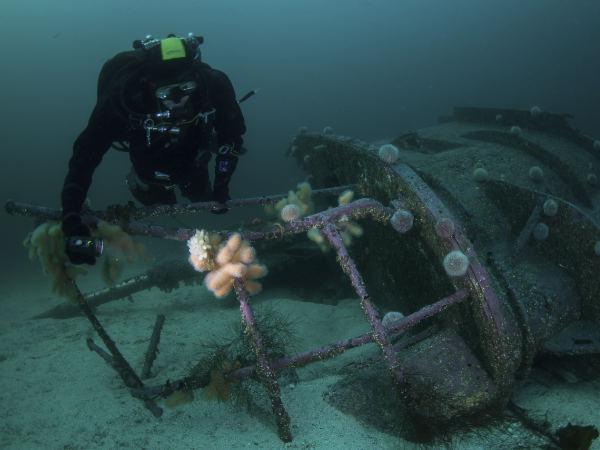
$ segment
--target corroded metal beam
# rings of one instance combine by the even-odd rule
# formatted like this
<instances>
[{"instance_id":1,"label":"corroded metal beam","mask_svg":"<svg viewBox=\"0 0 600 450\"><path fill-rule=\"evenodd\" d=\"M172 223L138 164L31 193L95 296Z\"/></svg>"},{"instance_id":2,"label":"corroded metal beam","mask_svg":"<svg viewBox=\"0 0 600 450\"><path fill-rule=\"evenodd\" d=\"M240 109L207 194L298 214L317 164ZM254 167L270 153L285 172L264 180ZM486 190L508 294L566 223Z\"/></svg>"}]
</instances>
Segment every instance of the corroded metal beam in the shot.
<instances>
[{"instance_id":1,"label":"corroded metal beam","mask_svg":"<svg viewBox=\"0 0 600 450\"><path fill-rule=\"evenodd\" d=\"M508 366L510 360L506 356L508 350L505 336L507 324L500 303L499 297L491 283L491 278L481 262L474 247L443 203L419 176L408 166L404 164L398 164L392 169L403 181L405 190L402 194L413 209L420 212L430 230L425 236L433 250L438 252L440 259L451 250L461 250L469 259L469 267L466 277L451 279L457 289L466 286L477 301L472 304L479 306L480 316L483 321L478 324L482 332L486 335L482 346L487 349L486 356L494 374L495 381L502 386L510 383L513 371L512 367ZM437 222L444 218L453 220L456 226L453 234L446 236L439 236L433 231Z\"/></svg>"},{"instance_id":2,"label":"corroded metal beam","mask_svg":"<svg viewBox=\"0 0 600 450\"><path fill-rule=\"evenodd\" d=\"M349 255L340 233L333 224L329 224L321 230L331 245L336 251L338 257L338 261L344 272L349 278L354 289L360 300L362 309L370 325L373 332L373 338L381 350L396 385L402 394L404 392L405 382L403 373L395 351L390 342L388 334L384 328L378 313L375 307L369 298L363 278L358 270L354 261Z\"/></svg>"},{"instance_id":3,"label":"corroded metal beam","mask_svg":"<svg viewBox=\"0 0 600 450\"><path fill-rule=\"evenodd\" d=\"M283 404L281 397L280 389L275 372L268 361L266 349L264 347L263 340L257 328L256 321L253 311L250 305L249 298L242 281L236 278L234 285L236 295L240 304L240 311L244 327L244 332L251 344L255 353L257 364L257 374L259 379L264 385L271 402L272 409L276 419L280 439L284 442L290 442L292 438L290 426L290 418Z\"/></svg>"},{"instance_id":4,"label":"corroded metal beam","mask_svg":"<svg viewBox=\"0 0 600 450\"><path fill-rule=\"evenodd\" d=\"M106 211L83 211L84 221L90 225L94 225L100 220L119 223L139 220L144 218L171 215L193 214L212 210L218 203L210 201L211 202L201 202L170 205L161 205L149 207L137 207L132 203L124 205L113 205L108 207ZM41 220L60 220L62 215L61 210L9 200L5 204L5 211L11 215L34 217ZM286 197L287 193L229 200L225 205L229 208L272 205ZM352 185L346 185L312 190L312 195L336 195L352 187Z\"/></svg>"}]
</instances>

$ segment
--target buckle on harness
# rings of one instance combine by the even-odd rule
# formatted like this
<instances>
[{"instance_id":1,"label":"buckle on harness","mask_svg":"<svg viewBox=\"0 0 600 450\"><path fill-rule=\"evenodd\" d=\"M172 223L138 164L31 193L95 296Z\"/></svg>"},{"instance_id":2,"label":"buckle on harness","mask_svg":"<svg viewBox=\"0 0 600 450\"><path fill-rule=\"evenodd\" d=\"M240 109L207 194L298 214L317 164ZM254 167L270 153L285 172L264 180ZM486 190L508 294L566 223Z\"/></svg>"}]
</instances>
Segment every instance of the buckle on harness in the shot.
<instances>
[{"instance_id":1,"label":"buckle on harness","mask_svg":"<svg viewBox=\"0 0 600 450\"><path fill-rule=\"evenodd\" d=\"M143 121L143 128L146 134L146 141L147 147L151 145L151 132L163 133L167 133L175 135L179 135L181 131L180 127L176 127L168 125L156 125L152 118L149 117Z\"/></svg>"},{"instance_id":2,"label":"buckle on harness","mask_svg":"<svg viewBox=\"0 0 600 450\"><path fill-rule=\"evenodd\" d=\"M224 144L218 148L216 153L219 155L226 156L230 155L231 156L236 156L236 157L244 154L245 152L245 148L237 148L235 145L231 144Z\"/></svg>"},{"instance_id":3,"label":"buckle on harness","mask_svg":"<svg viewBox=\"0 0 600 450\"><path fill-rule=\"evenodd\" d=\"M209 118L212 115L216 113L216 109L214 108L212 108L211 110L204 112L200 113L196 116L204 122L204 124L208 124Z\"/></svg>"}]
</instances>

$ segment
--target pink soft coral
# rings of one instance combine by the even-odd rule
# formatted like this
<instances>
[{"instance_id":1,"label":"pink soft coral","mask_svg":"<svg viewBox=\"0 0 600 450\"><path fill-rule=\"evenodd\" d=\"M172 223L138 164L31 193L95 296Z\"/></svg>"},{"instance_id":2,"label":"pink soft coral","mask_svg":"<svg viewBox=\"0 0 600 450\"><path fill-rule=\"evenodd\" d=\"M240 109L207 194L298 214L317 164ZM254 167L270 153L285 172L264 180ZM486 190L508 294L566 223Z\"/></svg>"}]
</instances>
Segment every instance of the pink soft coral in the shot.
<instances>
[{"instance_id":1,"label":"pink soft coral","mask_svg":"<svg viewBox=\"0 0 600 450\"><path fill-rule=\"evenodd\" d=\"M263 265L257 263L254 249L247 242L243 241L239 233L234 233L220 248L214 257L215 244L204 231L199 231L187 242L190 250L190 261L196 270L201 271L210 270L204 280L205 285L217 298L223 298L232 290L235 279L241 279L247 292L251 295L261 292L262 286L256 279L264 277L267 273L267 268Z\"/></svg>"}]
</instances>

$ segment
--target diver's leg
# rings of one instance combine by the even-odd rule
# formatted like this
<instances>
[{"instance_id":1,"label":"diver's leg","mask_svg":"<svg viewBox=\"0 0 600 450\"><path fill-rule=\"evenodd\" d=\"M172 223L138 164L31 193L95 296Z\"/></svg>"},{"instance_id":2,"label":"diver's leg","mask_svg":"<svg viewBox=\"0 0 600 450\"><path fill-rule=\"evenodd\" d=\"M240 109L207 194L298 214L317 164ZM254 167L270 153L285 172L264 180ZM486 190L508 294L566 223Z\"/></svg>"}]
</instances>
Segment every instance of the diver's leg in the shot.
<instances>
[{"instance_id":1,"label":"diver's leg","mask_svg":"<svg viewBox=\"0 0 600 450\"><path fill-rule=\"evenodd\" d=\"M160 204L176 204L176 196L173 189L168 189L163 186L154 184L146 183L138 177L133 168L132 169L126 178L126 182L133 197L145 206L150 206Z\"/></svg>"}]
</instances>

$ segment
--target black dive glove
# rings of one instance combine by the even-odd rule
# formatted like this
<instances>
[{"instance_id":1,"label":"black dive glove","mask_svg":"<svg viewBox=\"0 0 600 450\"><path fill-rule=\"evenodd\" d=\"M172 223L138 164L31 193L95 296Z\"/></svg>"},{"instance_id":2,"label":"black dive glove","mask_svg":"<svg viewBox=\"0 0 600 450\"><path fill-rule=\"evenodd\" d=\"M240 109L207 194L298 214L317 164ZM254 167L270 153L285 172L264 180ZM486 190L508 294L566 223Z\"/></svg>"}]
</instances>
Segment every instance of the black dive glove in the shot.
<instances>
[{"instance_id":1,"label":"black dive glove","mask_svg":"<svg viewBox=\"0 0 600 450\"><path fill-rule=\"evenodd\" d=\"M210 211L214 214L225 214L230 209L226 206L226 202L230 200L228 186L216 186L213 190L213 200L219 204L214 206Z\"/></svg>"},{"instance_id":2,"label":"black dive glove","mask_svg":"<svg viewBox=\"0 0 600 450\"><path fill-rule=\"evenodd\" d=\"M69 244L69 238L76 237L90 237L91 235L90 229L83 223L80 215L76 213L68 213L63 217L62 224L62 230L65 237L65 247L66 253L71 263L77 265L85 264L94 265L96 261L96 257L91 254L87 254L73 251L72 247Z\"/></svg>"},{"instance_id":3,"label":"black dive glove","mask_svg":"<svg viewBox=\"0 0 600 450\"><path fill-rule=\"evenodd\" d=\"M219 148L219 153L216 159L215 168L215 177L213 189L213 200L220 204L212 208L211 212L215 214L224 214L229 210L225 204L230 200L228 185L237 165L237 156L233 153L234 145L224 145Z\"/></svg>"}]
</instances>

